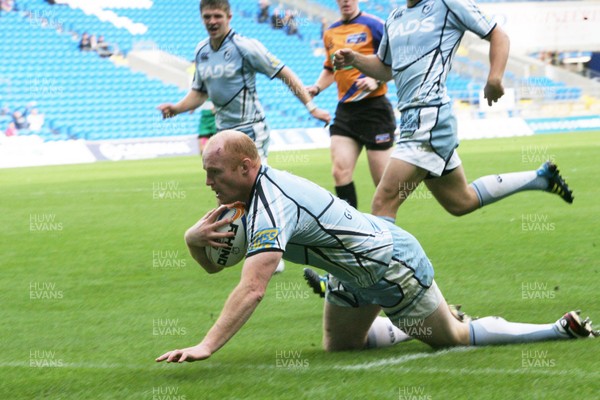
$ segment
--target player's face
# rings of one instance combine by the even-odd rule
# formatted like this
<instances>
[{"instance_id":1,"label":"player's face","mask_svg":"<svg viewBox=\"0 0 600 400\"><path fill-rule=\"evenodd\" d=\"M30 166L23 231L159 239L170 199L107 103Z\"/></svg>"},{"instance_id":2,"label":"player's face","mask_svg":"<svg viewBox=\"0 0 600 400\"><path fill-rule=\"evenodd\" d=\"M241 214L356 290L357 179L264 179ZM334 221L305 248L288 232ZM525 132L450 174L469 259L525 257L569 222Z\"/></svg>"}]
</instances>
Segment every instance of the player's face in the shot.
<instances>
[{"instance_id":1,"label":"player's face","mask_svg":"<svg viewBox=\"0 0 600 400\"><path fill-rule=\"evenodd\" d=\"M230 25L231 15L225 11L221 9L217 8L204 8L201 13L202 18L206 29L212 41L221 39L228 33L230 29Z\"/></svg>"},{"instance_id":2,"label":"player's face","mask_svg":"<svg viewBox=\"0 0 600 400\"><path fill-rule=\"evenodd\" d=\"M355 15L358 11L358 0L337 0L337 3L341 14L343 19L348 19L354 17Z\"/></svg>"},{"instance_id":3,"label":"player's face","mask_svg":"<svg viewBox=\"0 0 600 400\"><path fill-rule=\"evenodd\" d=\"M203 156L203 166L206 172L206 184L214 191L219 204L228 204L237 201L246 202L249 190L246 186L247 185L241 164L231 162L229 158L212 151L209 147Z\"/></svg>"}]
</instances>

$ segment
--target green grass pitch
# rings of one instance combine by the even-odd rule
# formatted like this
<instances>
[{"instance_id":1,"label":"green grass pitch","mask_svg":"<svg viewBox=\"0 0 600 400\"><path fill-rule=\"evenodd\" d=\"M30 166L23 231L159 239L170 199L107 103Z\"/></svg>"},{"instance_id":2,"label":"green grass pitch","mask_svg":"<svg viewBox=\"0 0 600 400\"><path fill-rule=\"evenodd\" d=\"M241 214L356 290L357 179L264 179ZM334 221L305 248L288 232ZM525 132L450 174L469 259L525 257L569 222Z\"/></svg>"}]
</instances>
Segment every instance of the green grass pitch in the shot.
<instances>
[{"instance_id":1,"label":"green grass pitch","mask_svg":"<svg viewBox=\"0 0 600 400\"><path fill-rule=\"evenodd\" d=\"M218 315L226 297L239 278L239 266L211 276L192 263L183 242L183 232L215 204L214 196L205 185L199 157L127 162L0 170L1 205L0 278L1 318L0 399L387 399L522 399L597 398L600 394L599 339L543 343L436 352L415 341L380 350L326 354L321 349L322 300L309 292L303 281L301 267L288 263L285 272L272 278L267 295L247 325L227 346L204 362L181 365L156 364L154 358L170 349L197 344ZM426 190L420 189L399 210L397 223L419 239L436 267L436 280L449 302L462 305L472 316L501 315L510 320L537 323L553 322L568 310L579 308L600 322L598 287L600 280L600 188L599 172L600 132L462 142L460 152L469 181L486 174L535 169L547 158L555 159L575 193L575 203L569 206L555 195L536 192L522 193L461 218L447 215ZM270 163L333 189L328 150L271 153ZM368 212L373 189L363 154L356 175L360 209Z\"/></svg>"}]
</instances>

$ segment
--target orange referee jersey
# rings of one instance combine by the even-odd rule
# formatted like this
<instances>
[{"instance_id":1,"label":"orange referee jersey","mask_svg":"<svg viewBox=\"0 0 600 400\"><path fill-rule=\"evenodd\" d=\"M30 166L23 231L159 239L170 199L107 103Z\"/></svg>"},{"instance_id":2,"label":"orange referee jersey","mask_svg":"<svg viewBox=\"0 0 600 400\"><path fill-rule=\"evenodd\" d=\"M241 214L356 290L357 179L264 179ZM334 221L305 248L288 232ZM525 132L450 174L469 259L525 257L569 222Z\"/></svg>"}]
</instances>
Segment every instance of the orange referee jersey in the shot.
<instances>
[{"instance_id":1,"label":"orange referee jersey","mask_svg":"<svg viewBox=\"0 0 600 400\"><path fill-rule=\"evenodd\" d=\"M323 40L327 55L324 65L325 69L332 71L338 88L338 98L340 102L352 102L384 95L387 91L387 85L383 83L373 91L358 90L355 83L357 79L365 77L359 70L353 67L347 67L341 70L335 69L333 65L333 56L336 51L343 48L350 48L357 52L367 55L376 54L382 37L384 24L382 20L375 16L361 12L350 21L338 21L334 23L324 32Z\"/></svg>"}]
</instances>

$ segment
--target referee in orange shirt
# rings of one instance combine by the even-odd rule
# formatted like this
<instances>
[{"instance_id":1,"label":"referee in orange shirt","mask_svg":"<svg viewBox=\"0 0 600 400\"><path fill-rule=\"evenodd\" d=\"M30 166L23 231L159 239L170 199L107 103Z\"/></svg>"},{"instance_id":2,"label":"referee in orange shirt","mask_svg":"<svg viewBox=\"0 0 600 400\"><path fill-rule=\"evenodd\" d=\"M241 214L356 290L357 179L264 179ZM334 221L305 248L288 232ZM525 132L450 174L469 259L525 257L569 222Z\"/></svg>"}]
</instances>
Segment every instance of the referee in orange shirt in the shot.
<instances>
[{"instance_id":1,"label":"referee in orange shirt","mask_svg":"<svg viewBox=\"0 0 600 400\"><path fill-rule=\"evenodd\" d=\"M357 196L353 178L353 173L362 148L366 148L369 167L373 181L376 187L380 180L393 147L396 124L393 108L386 96L387 84L365 76L358 70L352 67L336 70L333 65L333 56L337 49L349 48L366 55L376 54L382 37L384 24L382 20L372 15L360 11L357 0L336 0L342 17L325 30L323 39L327 57L322 72L314 85L307 87L308 92L314 97L327 88L335 81L337 83L339 100L334 121L330 128L331 144L332 171L337 196L357 208Z\"/></svg>"}]
</instances>

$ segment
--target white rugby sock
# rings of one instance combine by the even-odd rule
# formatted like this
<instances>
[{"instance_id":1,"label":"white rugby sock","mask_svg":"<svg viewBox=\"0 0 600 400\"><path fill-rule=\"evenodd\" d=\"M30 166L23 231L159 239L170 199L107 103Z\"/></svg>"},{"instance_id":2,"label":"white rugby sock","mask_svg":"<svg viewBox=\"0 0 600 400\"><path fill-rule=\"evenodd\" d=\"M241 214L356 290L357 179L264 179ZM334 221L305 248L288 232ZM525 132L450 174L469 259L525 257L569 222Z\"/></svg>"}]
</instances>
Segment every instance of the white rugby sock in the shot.
<instances>
[{"instance_id":1,"label":"white rugby sock","mask_svg":"<svg viewBox=\"0 0 600 400\"><path fill-rule=\"evenodd\" d=\"M490 204L503 198L518 192L529 190L546 190L548 186L548 178L538 175L536 171L526 171L522 172L509 173L498 175L490 175L479 178L472 182L470 186L474 188L479 199L480 207Z\"/></svg>"},{"instance_id":2,"label":"white rugby sock","mask_svg":"<svg viewBox=\"0 0 600 400\"><path fill-rule=\"evenodd\" d=\"M407 340L411 340L412 338L398 328L386 317L378 316L374 321L368 332L366 348L373 348L388 347Z\"/></svg>"},{"instance_id":3,"label":"white rugby sock","mask_svg":"<svg viewBox=\"0 0 600 400\"><path fill-rule=\"evenodd\" d=\"M532 342L563 339L568 339L569 337L566 333L560 332L555 323L547 324L530 324L509 322L502 318L498 317L484 317L470 322L470 344L476 346L500 344Z\"/></svg>"}]
</instances>

